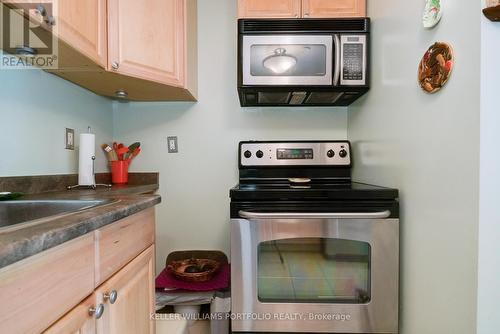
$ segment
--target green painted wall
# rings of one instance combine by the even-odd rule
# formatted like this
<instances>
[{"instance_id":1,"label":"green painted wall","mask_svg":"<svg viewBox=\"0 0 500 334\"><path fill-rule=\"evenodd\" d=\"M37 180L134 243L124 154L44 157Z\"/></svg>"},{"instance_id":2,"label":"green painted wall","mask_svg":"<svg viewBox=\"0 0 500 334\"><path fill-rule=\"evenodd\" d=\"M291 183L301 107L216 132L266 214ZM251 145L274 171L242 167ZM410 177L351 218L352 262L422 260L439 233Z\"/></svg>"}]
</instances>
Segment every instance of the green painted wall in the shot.
<instances>
[{"instance_id":1,"label":"green painted wall","mask_svg":"<svg viewBox=\"0 0 500 334\"><path fill-rule=\"evenodd\" d=\"M112 104L110 100L101 97L48 73L38 70L0 70L0 138L3 145L0 161L0 176L35 175L76 173L78 169L78 150L72 151L64 149L65 127L74 128L77 148L79 133L87 131L87 127L91 126L96 136L96 143L109 142L112 138ZM106 171L106 166L103 154L97 154L96 171Z\"/></svg>"}]
</instances>

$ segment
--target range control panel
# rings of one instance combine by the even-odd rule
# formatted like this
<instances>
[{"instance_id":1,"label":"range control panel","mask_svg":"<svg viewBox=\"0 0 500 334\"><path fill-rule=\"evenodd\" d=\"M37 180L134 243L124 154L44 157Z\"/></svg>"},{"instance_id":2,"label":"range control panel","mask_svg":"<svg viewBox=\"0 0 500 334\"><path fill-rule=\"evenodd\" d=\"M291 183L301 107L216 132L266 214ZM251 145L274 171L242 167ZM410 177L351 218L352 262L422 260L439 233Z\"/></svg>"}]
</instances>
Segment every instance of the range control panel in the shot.
<instances>
[{"instance_id":1,"label":"range control panel","mask_svg":"<svg viewBox=\"0 0 500 334\"><path fill-rule=\"evenodd\" d=\"M240 142L240 165L245 167L272 166L351 166L351 156L350 143L347 141L305 141L303 142Z\"/></svg>"}]
</instances>

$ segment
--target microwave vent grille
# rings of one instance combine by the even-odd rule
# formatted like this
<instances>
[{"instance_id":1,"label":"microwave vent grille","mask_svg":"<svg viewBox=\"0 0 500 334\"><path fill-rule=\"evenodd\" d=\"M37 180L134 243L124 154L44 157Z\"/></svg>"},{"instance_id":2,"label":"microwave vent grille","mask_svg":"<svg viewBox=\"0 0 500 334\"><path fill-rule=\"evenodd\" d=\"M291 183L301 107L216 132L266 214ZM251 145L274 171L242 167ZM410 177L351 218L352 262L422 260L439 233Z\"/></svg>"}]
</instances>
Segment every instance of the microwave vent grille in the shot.
<instances>
[{"instance_id":1,"label":"microwave vent grille","mask_svg":"<svg viewBox=\"0 0 500 334\"><path fill-rule=\"evenodd\" d=\"M369 32L369 18L348 18L346 19L262 19L245 19L239 20L239 27L240 33L287 33L322 32Z\"/></svg>"}]
</instances>

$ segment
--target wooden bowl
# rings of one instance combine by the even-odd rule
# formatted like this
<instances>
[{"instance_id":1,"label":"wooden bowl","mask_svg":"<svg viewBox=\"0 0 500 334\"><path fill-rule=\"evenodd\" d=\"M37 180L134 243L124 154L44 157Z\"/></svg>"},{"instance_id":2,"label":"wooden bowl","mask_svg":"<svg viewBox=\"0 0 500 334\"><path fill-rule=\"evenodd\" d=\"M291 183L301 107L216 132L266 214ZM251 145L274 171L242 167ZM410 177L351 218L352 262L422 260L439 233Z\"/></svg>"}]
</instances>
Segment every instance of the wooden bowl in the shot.
<instances>
[{"instance_id":1,"label":"wooden bowl","mask_svg":"<svg viewBox=\"0 0 500 334\"><path fill-rule=\"evenodd\" d=\"M221 266L220 262L214 260L208 259L185 259L187 260L176 261L172 261L166 268L178 279L187 282L205 282L209 280L217 273Z\"/></svg>"}]
</instances>

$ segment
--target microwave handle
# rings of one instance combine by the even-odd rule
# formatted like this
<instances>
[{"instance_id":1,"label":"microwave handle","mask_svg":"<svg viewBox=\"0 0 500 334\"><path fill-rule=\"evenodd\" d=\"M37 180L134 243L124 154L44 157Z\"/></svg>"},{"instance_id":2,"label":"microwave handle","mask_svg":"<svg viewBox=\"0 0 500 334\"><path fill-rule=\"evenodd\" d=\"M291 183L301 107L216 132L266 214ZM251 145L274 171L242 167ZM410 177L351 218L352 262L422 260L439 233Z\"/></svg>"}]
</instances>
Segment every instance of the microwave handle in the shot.
<instances>
[{"instance_id":1,"label":"microwave handle","mask_svg":"<svg viewBox=\"0 0 500 334\"><path fill-rule=\"evenodd\" d=\"M335 58L334 65L333 86L338 86L340 77L341 69L341 42L340 38L338 34L334 34L336 35L333 35L334 40Z\"/></svg>"},{"instance_id":2,"label":"microwave handle","mask_svg":"<svg viewBox=\"0 0 500 334\"><path fill-rule=\"evenodd\" d=\"M301 213L297 212L282 212L278 213L258 212L253 212L240 210L239 212L239 216L246 219L383 219L388 218L392 213L388 210L377 212L355 213L349 212L339 213L305 212Z\"/></svg>"}]
</instances>

